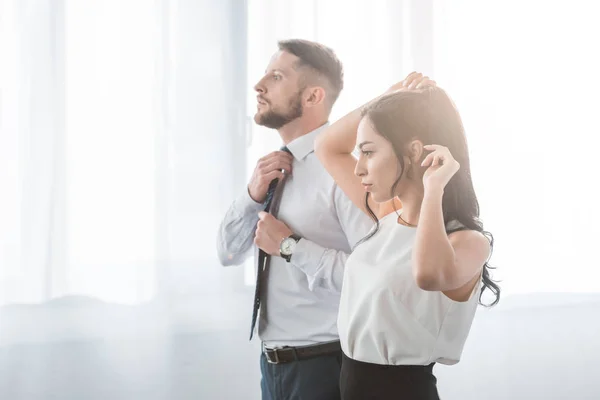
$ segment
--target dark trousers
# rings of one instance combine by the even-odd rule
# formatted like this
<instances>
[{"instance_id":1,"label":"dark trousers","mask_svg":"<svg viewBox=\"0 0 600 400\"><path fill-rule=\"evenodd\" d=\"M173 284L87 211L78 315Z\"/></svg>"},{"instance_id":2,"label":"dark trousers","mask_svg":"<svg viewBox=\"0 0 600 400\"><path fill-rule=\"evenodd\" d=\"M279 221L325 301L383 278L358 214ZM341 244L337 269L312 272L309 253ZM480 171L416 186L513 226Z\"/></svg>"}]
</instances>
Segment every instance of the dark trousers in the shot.
<instances>
[{"instance_id":1,"label":"dark trousers","mask_svg":"<svg viewBox=\"0 0 600 400\"><path fill-rule=\"evenodd\" d=\"M341 400L439 400L437 389L437 380L432 372L434 364L423 366L406 366L384 365L367 363L351 359L343 355L342 367L340 378Z\"/></svg>"},{"instance_id":2,"label":"dark trousers","mask_svg":"<svg viewBox=\"0 0 600 400\"><path fill-rule=\"evenodd\" d=\"M260 363L262 376L261 382L262 400L340 400L339 382L342 353L340 352L335 354L325 355L303 360L280 364L268 364L265 355L261 353Z\"/></svg>"}]
</instances>

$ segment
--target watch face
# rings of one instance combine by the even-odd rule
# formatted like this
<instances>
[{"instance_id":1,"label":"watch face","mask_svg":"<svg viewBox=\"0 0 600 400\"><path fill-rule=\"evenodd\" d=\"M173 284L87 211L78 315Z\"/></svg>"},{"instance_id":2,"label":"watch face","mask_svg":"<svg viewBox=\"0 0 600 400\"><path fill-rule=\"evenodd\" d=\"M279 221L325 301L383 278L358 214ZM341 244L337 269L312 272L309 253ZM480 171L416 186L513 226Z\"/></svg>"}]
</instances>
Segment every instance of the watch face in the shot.
<instances>
[{"instance_id":1,"label":"watch face","mask_svg":"<svg viewBox=\"0 0 600 400\"><path fill-rule=\"evenodd\" d=\"M281 254L288 256L292 254L296 246L297 241L292 238L287 238L282 241L280 250Z\"/></svg>"}]
</instances>

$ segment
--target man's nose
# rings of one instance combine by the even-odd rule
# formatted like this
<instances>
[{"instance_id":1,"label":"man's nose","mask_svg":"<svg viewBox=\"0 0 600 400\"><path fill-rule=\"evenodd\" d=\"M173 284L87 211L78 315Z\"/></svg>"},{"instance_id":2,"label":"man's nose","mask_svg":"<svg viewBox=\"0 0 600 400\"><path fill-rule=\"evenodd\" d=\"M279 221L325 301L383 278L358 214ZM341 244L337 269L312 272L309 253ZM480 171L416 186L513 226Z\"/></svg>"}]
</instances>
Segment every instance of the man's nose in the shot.
<instances>
[{"instance_id":1,"label":"man's nose","mask_svg":"<svg viewBox=\"0 0 600 400\"><path fill-rule=\"evenodd\" d=\"M263 80L262 79L254 85L254 90L260 94L264 94L266 91L266 89L263 84Z\"/></svg>"}]
</instances>

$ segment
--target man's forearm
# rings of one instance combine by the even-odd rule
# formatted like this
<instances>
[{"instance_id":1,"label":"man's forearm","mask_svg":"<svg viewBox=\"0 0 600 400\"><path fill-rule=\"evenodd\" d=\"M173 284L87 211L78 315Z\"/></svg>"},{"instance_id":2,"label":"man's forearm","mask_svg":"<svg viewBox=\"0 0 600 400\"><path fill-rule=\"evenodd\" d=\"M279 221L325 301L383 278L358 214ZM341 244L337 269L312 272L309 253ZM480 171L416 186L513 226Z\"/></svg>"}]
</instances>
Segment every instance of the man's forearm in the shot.
<instances>
[{"instance_id":1,"label":"man's forearm","mask_svg":"<svg viewBox=\"0 0 600 400\"><path fill-rule=\"evenodd\" d=\"M301 239L298 243L290 262L294 266L306 274L308 281L309 288L312 292L317 286L336 293L340 293L343 281L344 267L349 254L339 250L331 249L326 248L306 239Z\"/></svg>"},{"instance_id":2,"label":"man's forearm","mask_svg":"<svg viewBox=\"0 0 600 400\"><path fill-rule=\"evenodd\" d=\"M264 208L262 204L254 202L247 192L233 202L220 225L217 240L217 250L220 262L223 266L238 265L244 262L248 252L251 248L253 244L254 234L258 220L258 212Z\"/></svg>"}]
</instances>

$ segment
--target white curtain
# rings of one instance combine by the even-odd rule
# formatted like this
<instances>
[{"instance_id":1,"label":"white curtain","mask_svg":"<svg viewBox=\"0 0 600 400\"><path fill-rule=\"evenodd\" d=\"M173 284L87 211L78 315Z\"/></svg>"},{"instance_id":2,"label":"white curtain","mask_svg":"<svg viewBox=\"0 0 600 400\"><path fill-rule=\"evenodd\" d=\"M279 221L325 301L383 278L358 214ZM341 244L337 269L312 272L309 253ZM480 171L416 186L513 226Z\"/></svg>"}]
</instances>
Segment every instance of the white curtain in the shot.
<instances>
[{"instance_id":1,"label":"white curtain","mask_svg":"<svg viewBox=\"0 0 600 400\"><path fill-rule=\"evenodd\" d=\"M0 2L0 52L1 56L0 71L0 195L0 304L8 302L37 301L47 298L64 285L65 232L64 219L64 152L64 86L60 82L64 80L64 66L62 62L64 47L60 45L64 29L56 25L61 19L62 3L54 1L5 1Z\"/></svg>"},{"instance_id":2,"label":"white curtain","mask_svg":"<svg viewBox=\"0 0 600 400\"><path fill-rule=\"evenodd\" d=\"M598 171L593 151L600 146L600 124L595 117L598 104L594 97L600 88L598 62L592 41L600 34L588 1L571 2L567 13L561 2L513 1L494 3L471 0L447 0L301 1L250 0L249 13L249 81L254 82L260 77L279 39L298 37L320 41L336 50L345 68L345 87L333 111L332 121L355 108L414 70L422 71L435 79L453 97L463 118L470 147L473 176L485 227L495 235L496 245L492 263L505 295L530 292L600 292L600 279L581 279L591 274L597 277L600 266L594 245L600 238L599 190L591 171ZM277 146L279 139L274 132L254 127L248 161L248 174L259 157ZM256 107L252 92L247 104L250 114ZM251 274L247 273L247 282L251 283Z\"/></svg>"},{"instance_id":3,"label":"white curtain","mask_svg":"<svg viewBox=\"0 0 600 400\"><path fill-rule=\"evenodd\" d=\"M482 210L482 217L497 240L493 262L506 294L536 292L600 292L599 266L597 243L600 238L600 194L597 175L599 168L594 154L600 146L600 123L597 117L598 104L597 94L600 90L600 61L595 50L600 32L592 3L582 0L566 3L561 2L525 1L482 2L473 0L439 0L435 2L434 39L435 77L452 95L463 116L470 146L474 179Z\"/></svg>"},{"instance_id":4,"label":"white curtain","mask_svg":"<svg viewBox=\"0 0 600 400\"><path fill-rule=\"evenodd\" d=\"M243 271L218 268L215 247L215 237L220 217L241 185L245 172L235 169L233 159L244 160L245 30L245 9L240 2L145 0L0 0L0 90L0 303L35 303L66 295L84 295L112 302L131 304L147 301L160 296L184 296L243 289Z\"/></svg>"}]
</instances>

